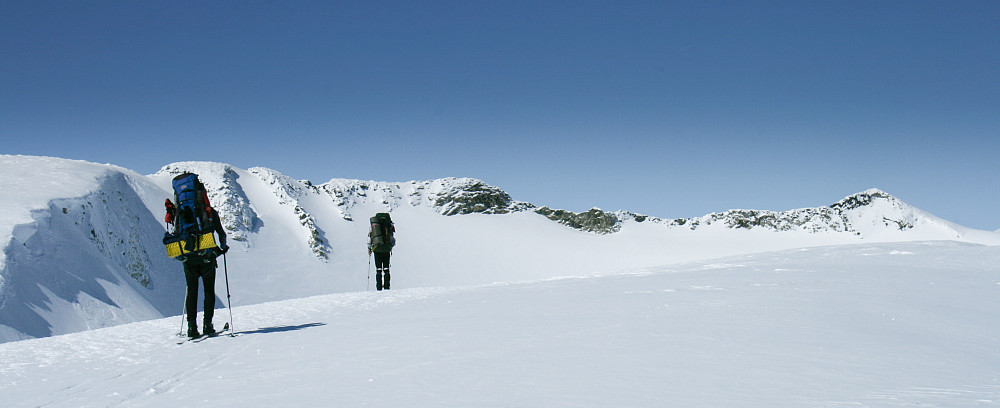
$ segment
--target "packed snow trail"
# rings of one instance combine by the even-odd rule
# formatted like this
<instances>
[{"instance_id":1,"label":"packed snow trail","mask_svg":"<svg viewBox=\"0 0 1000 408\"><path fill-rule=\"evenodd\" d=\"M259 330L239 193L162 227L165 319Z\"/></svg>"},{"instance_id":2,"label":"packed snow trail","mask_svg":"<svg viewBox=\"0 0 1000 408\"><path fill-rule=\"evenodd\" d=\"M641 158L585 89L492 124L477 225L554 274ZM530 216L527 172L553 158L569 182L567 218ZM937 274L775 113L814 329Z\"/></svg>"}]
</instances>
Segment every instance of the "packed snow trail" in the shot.
<instances>
[{"instance_id":1,"label":"packed snow trail","mask_svg":"<svg viewBox=\"0 0 1000 408\"><path fill-rule=\"evenodd\" d=\"M0 344L0 400L13 407L163 407L186 406L241 407L304 406L438 407L443 406L518 407L818 407L997 406L1000 402L1000 271L1000 248L944 242L928 242L825 247L748 255L620 273L470 287L347 293L234 308L236 337L218 337L201 343L176 345L177 317L55 337Z\"/></svg>"}]
</instances>

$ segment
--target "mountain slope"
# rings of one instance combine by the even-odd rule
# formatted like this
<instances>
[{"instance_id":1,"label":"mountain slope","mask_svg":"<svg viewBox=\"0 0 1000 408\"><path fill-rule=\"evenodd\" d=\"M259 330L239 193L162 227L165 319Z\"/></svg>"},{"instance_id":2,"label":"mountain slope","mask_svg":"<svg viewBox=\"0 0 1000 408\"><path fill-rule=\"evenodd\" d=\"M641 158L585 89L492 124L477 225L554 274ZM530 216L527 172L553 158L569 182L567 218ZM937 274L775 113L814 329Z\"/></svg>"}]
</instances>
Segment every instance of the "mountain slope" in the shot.
<instances>
[{"instance_id":1,"label":"mountain slope","mask_svg":"<svg viewBox=\"0 0 1000 408\"><path fill-rule=\"evenodd\" d=\"M0 272L0 338L5 341L85 330L176 313L183 284L174 279L176 266L162 256L160 240L163 230L149 211L143 197L155 189L144 177L120 168L56 159L15 157L5 158L0 162L7 180L3 189L8 195L3 198L5 210L0 235L9 237L5 244ZM26 181L12 184L10 179Z\"/></svg>"},{"instance_id":2,"label":"mountain slope","mask_svg":"<svg viewBox=\"0 0 1000 408\"><path fill-rule=\"evenodd\" d=\"M782 212L735 210L684 220L667 220L620 211L611 213L596 209L578 214L516 201L500 189L475 179L457 178L396 183L337 179L318 185L289 178L274 170L262 168L239 169L223 163L187 162L170 164L154 175L145 176L114 166L42 157L0 156L4 175L0 231L4 244L0 265L0 341L49 336L182 313L183 284L181 263L166 257L160 240L163 234L163 200L171 196L170 179L185 170L200 174L212 202L221 215L232 248L218 272L227 278L235 306L342 292L368 290L371 263L366 251L367 218L377 212L391 212L396 225L398 245L393 254L393 288L470 285L529 280L629 269L782 249L847 243L927 240L953 240L992 245L1000 244L1000 234L971 230L943 221L875 189L860 193L827 207Z\"/></svg>"}]
</instances>

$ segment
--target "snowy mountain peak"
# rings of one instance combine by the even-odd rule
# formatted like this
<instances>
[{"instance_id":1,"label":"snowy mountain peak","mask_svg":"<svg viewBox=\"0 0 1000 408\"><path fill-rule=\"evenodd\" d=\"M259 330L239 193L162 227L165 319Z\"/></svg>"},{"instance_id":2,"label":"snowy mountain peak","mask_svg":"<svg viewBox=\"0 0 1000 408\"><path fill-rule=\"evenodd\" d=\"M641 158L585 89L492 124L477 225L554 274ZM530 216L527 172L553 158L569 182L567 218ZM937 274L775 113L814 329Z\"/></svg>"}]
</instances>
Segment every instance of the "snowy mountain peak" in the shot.
<instances>
[{"instance_id":1,"label":"snowy mountain peak","mask_svg":"<svg viewBox=\"0 0 1000 408\"><path fill-rule=\"evenodd\" d=\"M434 184L440 183L441 188L434 191L434 205L442 215L453 215L477 213L490 214L502 214L517 211L524 206L520 203L516 202L505 192L501 189L487 184L480 180L468 178L449 178L435 181Z\"/></svg>"},{"instance_id":2,"label":"snowy mountain peak","mask_svg":"<svg viewBox=\"0 0 1000 408\"><path fill-rule=\"evenodd\" d=\"M873 188L847 197L826 207L806 208L780 212L764 210L731 210L690 219L680 219L665 221L654 219L654 222L663 222L674 227L683 226L694 230L712 225L735 229L762 229L776 231L804 231L812 233L847 233L863 238L875 238L892 236L901 232L914 231L912 237L922 236L928 239L960 239L970 230L943 220L909 205L882 190Z\"/></svg>"},{"instance_id":3,"label":"snowy mountain peak","mask_svg":"<svg viewBox=\"0 0 1000 408\"><path fill-rule=\"evenodd\" d=\"M831 205L830 208L841 208L847 210L865 206L869 206L878 200L885 200L893 203L896 205L902 205L903 203L895 197L877 188L872 188L865 191L853 194Z\"/></svg>"}]
</instances>

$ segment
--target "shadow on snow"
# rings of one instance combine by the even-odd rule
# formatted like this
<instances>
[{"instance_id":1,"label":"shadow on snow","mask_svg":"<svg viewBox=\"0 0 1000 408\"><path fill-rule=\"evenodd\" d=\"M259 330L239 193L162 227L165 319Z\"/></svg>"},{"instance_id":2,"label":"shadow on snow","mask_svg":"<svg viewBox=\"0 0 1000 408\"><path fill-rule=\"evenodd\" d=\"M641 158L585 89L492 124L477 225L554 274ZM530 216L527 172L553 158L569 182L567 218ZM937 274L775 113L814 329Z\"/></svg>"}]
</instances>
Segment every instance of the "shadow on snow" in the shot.
<instances>
[{"instance_id":1,"label":"shadow on snow","mask_svg":"<svg viewBox=\"0 0 1000 408\"><path fill-rule=\"evenodd\" d=\"M249 331L243 331L234 333L238 335L272 333L286 332L300 330L313 327L325 326L327 323L320 323L310 323L298 325L278 326L264 328L260 328L255 330Z\"/></svg>"}]
</instances>

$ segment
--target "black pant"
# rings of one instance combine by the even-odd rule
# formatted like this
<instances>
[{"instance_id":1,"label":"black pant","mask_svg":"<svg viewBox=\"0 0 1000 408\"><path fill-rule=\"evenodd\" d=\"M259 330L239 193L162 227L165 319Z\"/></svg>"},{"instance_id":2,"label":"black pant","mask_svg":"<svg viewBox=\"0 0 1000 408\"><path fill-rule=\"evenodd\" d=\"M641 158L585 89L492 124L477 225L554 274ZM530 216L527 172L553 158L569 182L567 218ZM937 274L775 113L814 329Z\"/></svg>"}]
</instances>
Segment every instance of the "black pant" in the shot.
<instances>
[{"instance_id":1,"label":"black pant","mask_svg":"<svg viewBox=\"0 0 1000 408\"><path fill-rule=\"evenodd\" d=\"M375 252L374 255L376 266L376 286L377 290L390 289L390 275L389 271L390 263L390 253L386 252Z\"/></svg>"},{"instance_id":2,"label":"black pant","mask_svg":"<svg viewBox=\"0 0 1000 408\"><path fill-rule=\"evenodd\" d=\"M215 291L216 265L214 261L205 263L199 260L196 262L185 262L184 267L187 289L185 306L187 313L187 320L189 324L196 324L198 291L198 280L200 276L204 285L204 322L211 322L214 315L215 301L216 296Z\"/></svg>"}]
</instances>

